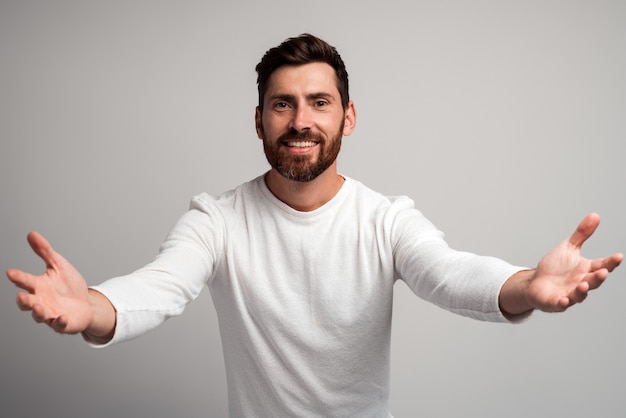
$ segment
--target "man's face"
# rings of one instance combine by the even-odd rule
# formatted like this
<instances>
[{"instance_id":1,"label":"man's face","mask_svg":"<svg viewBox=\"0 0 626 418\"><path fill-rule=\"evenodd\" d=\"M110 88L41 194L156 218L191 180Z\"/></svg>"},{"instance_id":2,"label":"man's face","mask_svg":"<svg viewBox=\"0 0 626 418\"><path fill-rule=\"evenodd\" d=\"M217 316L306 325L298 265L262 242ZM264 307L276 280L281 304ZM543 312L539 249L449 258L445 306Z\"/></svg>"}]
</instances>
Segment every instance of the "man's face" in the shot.
<instances>
[{"instance_id":1,"label":"man's face","mask_svg":"<svg viewBox=\"0 0 626 418\"><path fill-rule=\"evenodd\" d=\"M337 86L335 73L330 65L323 63L311 63L306 65L280 67L271 74L263 101L263 111L257 108L256 115L256 127L258 136L263 142L266 157L272 168L289 180L304 182L313 180L335 163L341 144L342 136L350 134L354 127L354 108L352 102L345 111L341 104L341 99Z\"/></svg>"}]
</instances>

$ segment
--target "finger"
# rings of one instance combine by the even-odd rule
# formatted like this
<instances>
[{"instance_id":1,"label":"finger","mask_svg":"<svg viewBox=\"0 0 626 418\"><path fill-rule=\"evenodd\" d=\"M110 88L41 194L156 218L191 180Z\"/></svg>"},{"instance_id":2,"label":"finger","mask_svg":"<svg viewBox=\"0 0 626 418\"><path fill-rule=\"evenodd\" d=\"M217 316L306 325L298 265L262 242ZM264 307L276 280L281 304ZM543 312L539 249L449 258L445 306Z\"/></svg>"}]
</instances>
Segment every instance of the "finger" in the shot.
<instances>
[{"instance_id":1,"label":"finger","mask_svg":"<svg viewBox=\"0 0 626 418\"><path fill-rule=\"evenodd\" d=\"M611 272L620 265L623 260L624 256L622 253L616 253L609 257L607 257L606 262L604 266L609 272Z\"/></svg>"},{"instance_id":2,"label":"finger","mask_svg":"<svg viewBox=\"0 0 626 418\"><path fill-rule=\"evenodd\" d=\"M16 301L19 308L23 311L27 311L32 310L32 307L35 301L35 299L34 295L22 292L18 292L17 296L16 297Z\"/></svg>"},{"instance_id":3,"label":"finger","mask_svg":"<svg viewBox=\"0 0 626 418\"><path fill-rule=\"evenodd\" d=\"M32 306L32 317L36 322L41 323L46 322L50 326L50 321L54 321L54 317L40 304L34 303Z\"/></svg>"},{"instance_id":4,"label":"finger","mask_svg":"<svg viewBox=\"0 0 626 418\"><path fill-rule=\"evenodd\" d=\"M592 213L588 215L581 221L576 230L569 238L569 243L575 247L580 248L583 244L595 231L600 223L600 219L599 215L595 213Z\"/></svg>"},{"instance_id":5,"label":"finger","mask_svg":"<svg viewBox=\"0 0 626 418\"><path fill-rule=\"evenodd\" d=\"M44 313L39 305L33 305L31 311L31 315L34 321L38 323L42 323L45 322L46 318L44 314Z\"/></svg>"},{"instance_id":6,"label":"finger","mask_svg":"<svg viewBox=\"0 0 626 418\"><path fill-rule=\"evenodd\" d=\"M596 271L601 269L605 269L609 272L612 272L615 268L619 266L623 260L623 254L617 253L605 258L591 260L590 271Z\"/></svg>"},{"instance_id":7,"label":"finger","mask_svg":"<svg viewBox=\"0 0 626 418\"><path fill-rule=\"evenodd\" d=\"M555 312L562 312L566 310L575 304L583 302L588 296L589 287L585 283L585 287L577 287L572 293L569 297L563 297L559 300L558 305L558 309L555 310Z\"/></svg>"},{"instance_id":8,"label":"finger","mask_svg":"<svg viewBox=\"0 0 626 418\"><path fill-rule=\"evenodd\" d=\"M558 308L553 309L554 312L561 312L565 311L568 307L572 305L571 299L567 297L563 297L559 300L558 304Z\"/></svg>"},{"instance_id":9,"label":"finger","mask_svg":"<svg viewBox=\"0 0 626 418\"><path fill-rule=\"evenodd\" d=\"M575 290L575 294L573 298L573 302L578 303L582 302L587 296L591 288L590 282L584 281L580 283L579 283Z\"/></svg>"},{"instance_id":10,"label":"finger","mask_svg":"<svg viewBox=\"0 0 626 418\"><path fill-rule=\"evenodd\" d=\"M10 281L14 283L18 287L27 291L32 292L34 291L36 279L35 277L28 273L13 269L6 270L6 275Z\"/></svg>"},{"instance_id":11,"label":"finger","mask_svg":"<svg viewBox=\"0 0 626 418\"><path fill-rule=\"evenodd\" d=\"M46 264L47 268L52 268L56 267L56 262L57 254L49 243L42 235L37 232L30 232L27 237L28 242L33 250Z\"/></svg>"},{"instance_id":12,"label":"finger","mask_svg":"<svg viewBox=\"0 0 626 418\"><path fill-rule=\"evenodd\" d=\"M53 330L57 332L62 333L67 329L68 323L67 318L62 315L50 322L49 325Z\"/></svg>"},{"instance_id":13,"label":"finger","mask_svg":"<svg viewBox=\"0 0 626 418\"><path fill-rule=\"evenodd\" d=\"M590 290L598 288L605 281L608 276L609 271L605 269L601 269L589 274L589 277L585 278L584 283L588 283Z\"/></svg>"}]
</instances>

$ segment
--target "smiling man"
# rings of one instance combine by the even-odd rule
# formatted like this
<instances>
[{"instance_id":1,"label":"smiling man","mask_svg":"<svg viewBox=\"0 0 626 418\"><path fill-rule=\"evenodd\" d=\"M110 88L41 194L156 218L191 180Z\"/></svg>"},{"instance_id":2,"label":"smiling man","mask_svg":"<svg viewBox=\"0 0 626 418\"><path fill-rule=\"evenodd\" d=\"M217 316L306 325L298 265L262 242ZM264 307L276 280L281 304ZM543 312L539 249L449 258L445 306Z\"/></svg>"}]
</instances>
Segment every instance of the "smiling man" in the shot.
<instances>
[{"instance_id":1,"label":"smiling man","mask_svg":"<svg viewBox=\"0 0 626 418\"><path fill-rule=\"evenodd\" d=\"M21 309L32 311L33 318L61 333L79 333L94 346L104 346L137 337L177 314L207 285L219 317L228 384L230 414L234 417L389 417L389 375L391 319L394 282L402 279L418 296L453 312L480 320L510 322L525 318L532 310L563 311L586 298L590 290L598 287L622 260L622 254L591 260L582 257L579 250L600 223L595 213L584 218L573 234L548 252L535 269L523 269L496 258L481 256L449 249L440 232L416 209L408 197L388 198L337 172L337 159L343 135L350 135L356 126L356 110L348 94L348 76L343 62L334 47L311 35L301 35L269 50L257 66L259 99L254 121L271 169L255 179L219 196L198 195L171 231L153 262L134 273L88 288L82 276L37 233L28 234L29 244L48 266L40 277L12 269L6 275L22 290L16 298Z\"/></svg>"}]
</instances>

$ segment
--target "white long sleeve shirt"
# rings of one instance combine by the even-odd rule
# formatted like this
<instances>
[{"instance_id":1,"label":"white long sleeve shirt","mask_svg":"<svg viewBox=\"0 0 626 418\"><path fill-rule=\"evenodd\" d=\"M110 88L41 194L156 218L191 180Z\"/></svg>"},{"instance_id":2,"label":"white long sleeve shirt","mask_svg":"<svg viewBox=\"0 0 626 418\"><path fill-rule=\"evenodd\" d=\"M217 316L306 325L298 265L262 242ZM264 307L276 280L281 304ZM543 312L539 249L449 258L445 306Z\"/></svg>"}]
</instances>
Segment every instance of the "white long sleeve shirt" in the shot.
<instances>
[{"instance_id":1,"label":"white long sleeve shirt","mask_svg":"<svg viewBox=\"0 0 626 418\"><path fill-rule=\"evenodd\" d=\"M349 177L332 201L311 212L299 212L280 201L270 192L262 176L220 196L199 195L192 200L191 207L173 228L152 263L129 275L112 279L95 288L109 298L117 310L117 327L111 344L139 336L178 313L208 285L218 314L227 374L230 415L236 417L388 417L390 337L393 287L396 280L403 279L417 295L450 311L477 319L492 321L506 321L498 306L499 291L505 280L520 269L495 258L483 257L450 249L437 229L418 211L408 197L384 197Z\"/></svg>"}]
</instances>

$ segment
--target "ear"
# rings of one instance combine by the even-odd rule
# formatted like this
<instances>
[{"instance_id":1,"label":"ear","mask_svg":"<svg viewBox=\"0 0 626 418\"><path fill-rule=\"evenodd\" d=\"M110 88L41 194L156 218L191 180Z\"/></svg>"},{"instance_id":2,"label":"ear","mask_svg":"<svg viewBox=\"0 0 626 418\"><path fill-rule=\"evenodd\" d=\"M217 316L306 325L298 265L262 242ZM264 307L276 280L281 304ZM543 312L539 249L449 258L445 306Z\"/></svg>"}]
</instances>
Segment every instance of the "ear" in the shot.
<instances>
[{"instance_id":1,"label":"ear","mask_svg":"<svg viewBox=\"0 0 626 418\"><path fill-rule=\"evenodd\" d=\"M348 106L345 111L344 120L343 136L348 136L352 133L356 126L356 122L357 116L355 107L353 101L349 101Z\"/></svg>"},{"instance_id":2,"label":"ear","mask_svg":"<svg viewBox=\"0 0 626 418\"><path fill-rule=\"evenodd\" d=\"M257 135L260 140L264 140L265 137L263 128L262 123L261 115L261 111L259 106L257 106L255 112L255 124Z\"/></svg>"}]
</instances>

